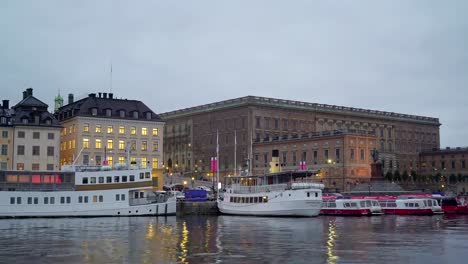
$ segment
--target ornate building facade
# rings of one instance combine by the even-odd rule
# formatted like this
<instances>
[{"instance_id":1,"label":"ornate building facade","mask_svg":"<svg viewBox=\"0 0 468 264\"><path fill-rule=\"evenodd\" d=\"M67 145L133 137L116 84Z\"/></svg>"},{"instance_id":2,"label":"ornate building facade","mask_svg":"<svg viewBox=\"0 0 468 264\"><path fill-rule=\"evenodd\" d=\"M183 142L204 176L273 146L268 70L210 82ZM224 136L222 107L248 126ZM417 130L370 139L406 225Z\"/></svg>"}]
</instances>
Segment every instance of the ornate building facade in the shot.
<instances>
[{"instance_id":1,"label":"ornate building facade","mask_svg":"<svg viewBox=\"0 0 468 264\"><path fill-rule=\"evenodd\" d=\"M166 166L173 170L202 177L210 173L210 158L216 156L217 133L220 148L219 161L221 175L228 175L240 170L245 170L248 163L252 163L256 146L279 139L294 137L306 137L316 133L338 130L355 131L362 131L375 135L375 147L379 152L384 171L405 170L417 170L419 165L418 160L418 153L425 149L438 148L440 144L439 129L440 124L437 118L347 107L270 98L251 96L239 98L164 113L160 115L166 122L164 154ZM311 156L314 150L309 147L306 155ZM236 159L233 158L236 146ZM263 170L259 167L255 170ZM236 140L233 133L237 135Z\"/></svg>"}]
</instances>

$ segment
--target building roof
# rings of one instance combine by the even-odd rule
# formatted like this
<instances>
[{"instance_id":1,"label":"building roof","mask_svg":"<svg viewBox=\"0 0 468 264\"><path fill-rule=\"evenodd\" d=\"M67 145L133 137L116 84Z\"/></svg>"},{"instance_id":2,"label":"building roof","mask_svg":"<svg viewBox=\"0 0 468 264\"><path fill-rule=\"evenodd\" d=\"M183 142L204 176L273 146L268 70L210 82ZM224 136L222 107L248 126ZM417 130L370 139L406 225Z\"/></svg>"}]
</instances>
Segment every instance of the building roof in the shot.
<instances>
[{"instance_id":1,"label":"building roof","mask_svg":"<svg viewBox=\"0 0 468 264\"><path fill-rule=\"evenodd\" d=\"M440 125L438 118L429 117L405 114L390 112L349 107L323 104L271 98L255 96L247 96L238 98L187 108L164 113L160 114L161 118L168 119L207 112L243 106L247 106L251 105L256 106L265 106L289 109L320 112L325 113L342 114L352 116L359 116L369 118L380 118L401 121L405 121L422 123L434 125Z\"/></svg>"},{"instance_id":2,"label":"building roof","mask_svg":"<svg viewBox=\"0 0 468 264\"><path fill-rule=\"evenodd\" d=\"M12 116L12 125L17 126L28 126L51 127L61 127L58 121L54 116L54 115L48 112L48 105L36 98L32 94L32 88L27 89L28 93L24 93L24 98L11 109L10 109Z\"/></svg>"},{"instance_id":3,"label":"building roof","mask_svg":"<svg viewBox=\"0 0 468 264\"><path fill-rule=\"evenodd\" d=\"M444 149L440 149L436 148L431 150L424 150L420 152L420 155L423 156L439 155L450 154L464 153L468 153L468 147L456 147L452 148L448 147Z\"/></svg>"},{"instance_id":4,"label":"building roof","mask_svg":"<svg viewBox=\"0 0 468 264\"><path fill-rule=\"evenodd\" d=\"M68 104L59 108L56 115L60 121L69 119L78 116L89 117L121 119L138 120L155 121L162 121L160 117L156 114L147 106L143 102L136 100L119 99L113 98L113 94L109 94L109 97L103 95L102 97L100 92L98 97L96 94L89 94L88 97L82 99ZM106 115L106 110L111 109L111 116ZM138 118L133 118L133 112L138 112ZM124 110L125 116L121 118L120 111ZM147 119L146 113L151 113L151 118ZM93 116L92 109L96 109L97 113Z\"/></svg>"}]
</instances>

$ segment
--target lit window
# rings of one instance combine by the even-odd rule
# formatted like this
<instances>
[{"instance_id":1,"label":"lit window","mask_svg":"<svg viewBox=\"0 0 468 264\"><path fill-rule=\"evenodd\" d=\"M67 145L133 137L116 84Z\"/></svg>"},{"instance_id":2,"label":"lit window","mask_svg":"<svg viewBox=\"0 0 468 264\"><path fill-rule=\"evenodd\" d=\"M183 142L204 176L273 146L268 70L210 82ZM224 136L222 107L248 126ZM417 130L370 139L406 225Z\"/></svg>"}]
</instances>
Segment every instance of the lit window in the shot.
<instances>
[{"instance_id":1,"label":"lit window","mask_svg":"<svg viewBox=\"0 0 468 264\"><path fill-rule=\"evenodd\" d=\"M158 158L152 158L152 167L153 169L157 169L158 167Z\"/></svg>"},{"instance_id":2,"label":"lit window","mask_svg":"<svg viewBox=\"0 0 468 264\"><path fill-rule=\"evenodd\" d=\"M106 159L108 159L108 165L112 167L113 165L113 158L114 157L110 156Z\"/></svg>"},{"instance_id":3,"label":"lit window","mask_svg":"<svg viewBox=\"0 0 468 264\"><path fill-rule=\"evenodd\" d=\"M131 157L130 160L131 165L132 164L136 164L136 157Z\"/></svg>"},{"instance_id":4,"label":"lit window","mask_svg":"<svg viewBox=\"0 0 468 264\"><path fill-rule=\"evenodd\" d=\"M88 147L89 149L89 139L88 138L84 138L83 141L83 148L87 149Z\"/></svg>"},{"instance_id":5,"label":"lit window","mask_svg":"<svg viewBox=\"0 0 468 264\"><path fill-rule=\"evenodd\" d=\"M143 127L141 130L141 134L144 136L148 135L147 134L147 128Z\"/></svg>"},{"instance_id":6,"label":"lit window","mask_svg":"<svg viewBox=\"0 0 468 264\"><path fill-rule=\"evenodd\" d=\"M112 139L108 139L107 142L107 149L113 149L113 140Z\"/></svg>"},{"instance_id":7,"label":"lit window","mask_svg":"<svg viewBox=\"0 0 468 264\"><path fill-rule=\"evenodd\" d=\"M101 125L96 125L95 132L97 133L101 133Z\"/></svg>"},{"instance_id":8,"label":"lit window","mask_svg":"<svg viewBox=\"0 0 468 264\"><path fill-rule=\"evenodd\" d=\"M107 129L107 133L113 133L113 126L108 126Z\"/></svg>"},{"instance_id":9,"label":"lit window","mask_svg":"<svg viewBox=\"0 0 468 264\"><path fill-rule=\"evenodd\" d=\"M136 127L131 127L131 135L136 135Z\"/></svg>"},{"instance_id":10,"label":"lit window","mask_svg":"<svg viewBox=\"0 0 468 264\"><path fill-rule=\"evenodd\" d=\"M125 127L124 126L120 126L119 129L119 134L125 134Z\"/></svg>"},{"instance_id":11,"label":"lit window","mask_svg":"<svg viewBox=\"0 0 468 264\"><path fill-rule=\"evenodd\" d=\"M125 162L125 157L123 156L119 156L118 160L120 162L118 163L124 164Z\"/></svg>"},{"instance_id":12,"label":"lit window","mask_svg":"<svg viewBox=\"0 0 468 264\"><path fill-rule=\"evenodd\" d=\"M147 158L146 157L142 157L141 160L141 166L142 168L146 168L147 166Z\"/></svg>"},{"instance_id":13,"label":"lit window","mask_svg":"<svg viewBox=\"0 0 468 264\"><path fill-rule=\"evenodd\" d=\"M147 141L142 141L141 145L141 149L142 151L146 151L147 149Z\"/></svg>"},{"instance_id":14,"label":"lit window","mask_svg":"<svg viewBox=\"0 0 468 264\"><path fill-rule=\"evenodd\" d=\"M158 136L158 128L153 128L153 132L152 135L154 136Z\"/></svg>"},{"instance_id":15,"label":"lit window","mask_svg":"<svg viewBox=\"0 0 468 264\"><path fill-rule=\"evenodd\" d=\"M153 151L156 152L158 151L159 147L159 142L157 141L155 142L153 142Z\"/></svg>"},{"instance_id":16,"label":"lit window","mask_svg":"<svg viewBox=\"0 0 468 264\"><path fill-rule=\"evenodd\" d=\"M102 147L102 143L101 139L96 139L95 141L95 145L96 149L101 149Z\"/></svg>"},{"instance_id":17,"label":"lit window","mask_svg":"<svg viewBox=\"0 0 468 264\"><path fill-rule=\"evenodd\" d=\"M119 150L124 150L125 148L125 141L121 140L119 140Z\"/></svg>"}]
</instances>

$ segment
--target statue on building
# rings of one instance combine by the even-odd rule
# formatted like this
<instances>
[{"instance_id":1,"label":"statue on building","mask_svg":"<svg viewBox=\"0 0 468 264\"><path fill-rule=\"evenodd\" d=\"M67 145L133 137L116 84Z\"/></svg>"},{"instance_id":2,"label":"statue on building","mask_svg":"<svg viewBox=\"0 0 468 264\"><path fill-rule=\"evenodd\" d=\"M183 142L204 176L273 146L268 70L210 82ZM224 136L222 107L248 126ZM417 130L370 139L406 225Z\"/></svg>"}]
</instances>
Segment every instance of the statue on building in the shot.
<instances>
[{"instance_id":1,"label":"statue on building","mask_svg":"<svg viewBox=\"0 0 468 264\"><path fill-rule=\"evenodd\" d=\"M373 157L373 162L376 163L379 159L379 154L378 150L374 148L371 153L372 159Z\"/></svg>"}]
</instances>

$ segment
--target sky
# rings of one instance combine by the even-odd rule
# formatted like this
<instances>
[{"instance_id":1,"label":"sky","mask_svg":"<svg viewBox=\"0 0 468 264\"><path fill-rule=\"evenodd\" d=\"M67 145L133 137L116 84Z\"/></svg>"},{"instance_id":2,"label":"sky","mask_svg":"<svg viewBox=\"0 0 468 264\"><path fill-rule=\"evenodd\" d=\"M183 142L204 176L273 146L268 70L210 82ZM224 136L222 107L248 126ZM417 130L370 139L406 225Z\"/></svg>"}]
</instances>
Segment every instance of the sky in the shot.
<instances>
[{"instance_id":1,"label":"sky","mask_svg":"<svg viewBox=\"0 0 468 264\"><path fill-rule=\"evenodd\" d=\"M396 0L300 0L288 1L262 0L122 1L95 0L73 1L44 1L3 0L0 5L0 100L9 99L12 105L21 100L23 90L32 86L35 96L49 105L49 110L53 112L53 99L59 91L65 98L71 92L78 100L92 93L113 91L114 97L141 100L155 112L160 113L250 95L338 105L434 117L441 121L441 146L468 146L468 1Z\"/></svg>"}]
</instances>

